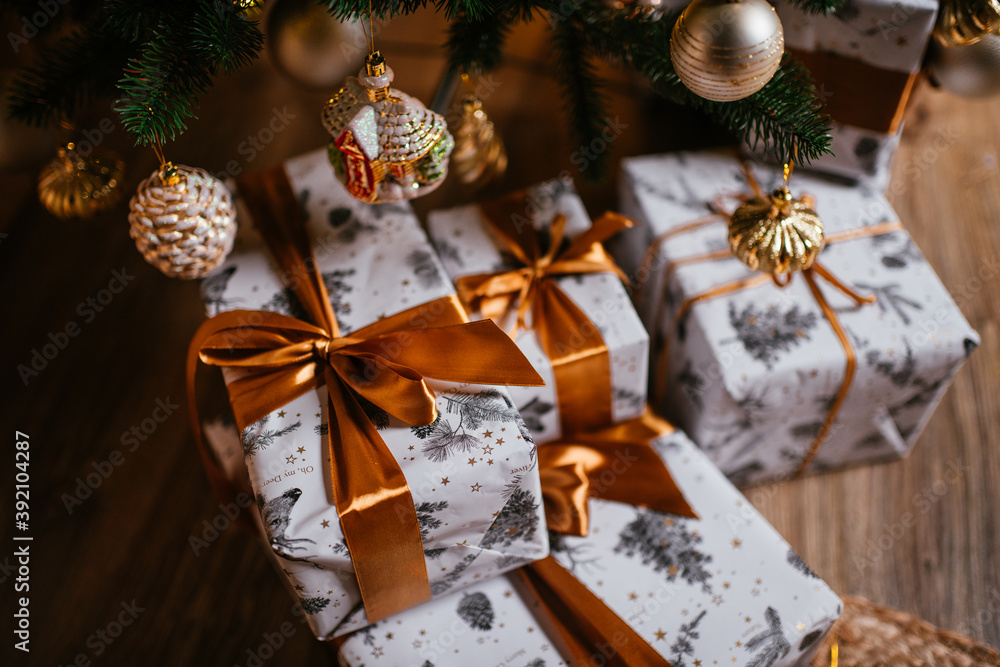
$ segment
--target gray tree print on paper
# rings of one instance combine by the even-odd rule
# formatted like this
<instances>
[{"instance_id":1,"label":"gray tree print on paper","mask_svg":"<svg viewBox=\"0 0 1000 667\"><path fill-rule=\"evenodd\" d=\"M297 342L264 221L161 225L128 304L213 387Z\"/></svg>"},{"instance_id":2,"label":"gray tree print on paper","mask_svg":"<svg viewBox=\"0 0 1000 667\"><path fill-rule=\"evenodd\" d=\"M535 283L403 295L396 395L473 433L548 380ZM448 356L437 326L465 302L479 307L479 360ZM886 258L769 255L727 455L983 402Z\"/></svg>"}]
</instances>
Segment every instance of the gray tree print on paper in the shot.
<instances>
[{"instance_id":1,"label":"gray tree print on paper","mask_svg":"<svg viewBox=\"0 0 1000 667\"><path fill-rule=\"evenodd\" d=\"M509 547L516 541L531 541L535 537L540 521L538 512L539 504L534 494L530 491L514 486L506 497L507 501L485 534L479 546L484 549L491 549L497 546Z\"/></svg>"},{"instance_id":2,"label":"gray tree print on paper","mask_svg":"<svg viewBox=\"0 0 1000 667\"><path fill-rule=\"evenodd\" d=\"M794 550L789 549L786 556L787 561L792 567L808 577L808 578L817 579L819 578Z\"/></svg>"},{"instance_id":3,"label":"gray tree print on paper","mask_svg":"<svg viewBox=\"0 0 1000 667\"><path fill-rule=\"evenodd\" d=\"M706 615L708 611L704 610L699 613L697 617L689 623L681 625L678 636L670 647L670 651L672 651L671 664L674 667L689 667L685 657L694 657L694 649L693 640L697 640L701 635L697 630L698 625Z\"/></svg>"},{"instance_id":4,"label":"gray tree print on paper","mask_svg":"<svg viewBox=\"0 0 1000 667\"><path fill-rule=\"evenodd\" d=\"M328 221L330 225L336 232L337 238L340 242L349 244L355 242L361 235L377 231L376 226L363 220L351 209L347 207L336 207L328 212Z\"/></svg>"},{"instance_id":5,"label":"gray tree print on paper","mask_svg":"<svg viewBox=\"0 0 1000 667\"><path fill-rule=\"evenodd\" d=\"M213 314L218 314L224 308L242 301L243 300L238 298L230 299L223 299L225 291L232 277L237 270L237 266L229 266L220 271L209 276L204 279L201 286L204 306L208 309L212 309Z\"/></svg>"},{"instance_id":6,"label":"gray tree print on paper","mask_svg":"<svg viewBox=\"0 0 1000 667\"><path fill-rule=\"evenodd\" d=\"M729 320L745 350L754 359L764 364L770 370L781 353L787 352L803 342L809 340L809 331L816 326L818 315L813 312L802 312L797 304L784 312L772 305L762 310L751 302L738 312L734 302L729 301Z\"/></svg>"},{"instance_id":7,"label":"gray tree print on paper","mask_svg":"<svg viewBox=\"0 0 1000 667\"><path fill-rule=\"evenodd\" d=\"M897 387L904 387L914 382L914 378L916 371L916 358L910 344L905 342L906 354L897 362L891 358L883 357L882 352L876 349L869 350L866 356L866 362L880 374L886 377ZM919 379L915 383L920 384Z\"/></svg>"},{"instance_id":8,"label":"gray tree print on paper","mask_svg":"<svg viewBox=\"0 0 1000 667\"><path fill-rule=\"evenodd\" d=\"M891 311L895 312L905 326L911 324L911 318L907 310L908 308L918 312L924 307L919 303L901 293L902 287L897 283L888 283L884 285L876 285L865 283L856 283L856 287L875 295L876 299L875 303L883 313Z\"/></svg>"},{"instance_id":9,"label":"gray tree print on paper","mask_svg":"<svg viewBox=\"0 0 1000 667\"><path fill-rule=\"evenodd\" d=\"M477 550L473 553L466 555L455 567L440 578L430 583L431 593L434 597L440 595L450 590L459 580L465 571L477 558L481 552Z\"/></svg>"},{"instance_id":10,"label":"gray tree print on paper","mask_svg":"<svg viewBox=\"0 0 1000 667\"><path fill-rule=\"evenodd\" d=\"M780 616L774 608L768 607L765 611L765 617L768 627L745 642L744 648L748 651L757 653L747 662L745 667L770 667L787 654L791 647L783 631Z\"/></svg>"},{"instance_id":11,"label":"gray tree print on paper","mask_svg":"<svg viewBox=\"0 0 1000 667\"><path fill-rule=\"evenodd\" d=\"M313 597L311 598L300 598L300 603L306 614L313 615L320 613L329 604L330 599L323 597Z\"/></svg>"},{"instance_id":12,"label":"gray tree print on paper","mask_svg":"<svg viewBox=\"0 0 1000 667\"><path fill-rule=\"evenodd\" d=\"M428 425L410 428L414 435L425 441L421 452L433 462L443 462L457 453L468 453L481 442L475 432L486 422L516 422L520 416L499 391L488 389L472 394L453 392L444 394L446 404L445 413L459 415L458 423L453 426L439 414L435 421Z\"/></svg>"},{"instance_id":13,"label":"gray tree print on paper","mask_svg":"<svg viewBox=\"0 0 1000 667\"><path fill-rule=\"evenodd\" d=\"M322 278L334 315L339 318L351 313L351 307L345 300L346 294L353 291L353 287L345 280L356 273L355 269L339 269L321 273ZM288 315L297 319L308 321L309 317L299 301L292 288L286 287L279 292L273 295L269 301L261 306L261 309ZM350 332L342 330L342 335Z\"/></svg>"},{"instance_id":14,"label":"gray tree print on paper","mask_svg":"<svg viewBox=\"0 0 1000 667\"><path fill-rule=\"evenodd\" d=\"M656 573L666 572L668 582L678 577L690 584L700 583L704 593L712 592L708 582L711 576L704 566L712 561L712 556L698 551L697 547L702 541L701 535L688 531L688 520L671 515L638 508L635 519L627 524L619 535L618 543L614 548L614 553L622 553L629 557L639 556L643 565L651 565Z\"/></svg>"},{"instance_id":15,"label":"gray tree print on paper","mask_svg":"<svg viewBox=\"0 0 1000 667\"><path fill-rule=\"evenodd\" d=\"M430 251L422 248L417 248L410 252L406 258L406 263L413 271L417 281L418 285L424 289L429 289L443 285L445 281L440 272L437 265L436 259Z\"/></svg>"},{"instance_id":16,"label":"gray tree print on paper","mask_svg":"<svg viewBox=\"0 0 1000 667\"><path fill-rule=\"evenodd\" d=\"M267 415L258 421L246 427L241 431L240 438L243 448L244 456L248 459L272 445L276 439L292 433L302 425L301 420L281 429L275 430L265 428L271 416Z\"/></svg>"}]
</instances>

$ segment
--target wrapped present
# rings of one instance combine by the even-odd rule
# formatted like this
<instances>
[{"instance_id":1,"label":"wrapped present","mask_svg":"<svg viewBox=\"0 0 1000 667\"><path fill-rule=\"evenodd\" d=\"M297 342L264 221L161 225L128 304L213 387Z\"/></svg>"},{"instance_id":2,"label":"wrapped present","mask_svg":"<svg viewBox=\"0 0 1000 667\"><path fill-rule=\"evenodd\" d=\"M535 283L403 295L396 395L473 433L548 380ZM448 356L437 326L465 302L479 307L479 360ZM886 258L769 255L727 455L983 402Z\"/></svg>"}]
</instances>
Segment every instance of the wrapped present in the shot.
<instances>
[{"instance_id":1,"label":"wrapped present","mask_svg":"<svg viewBox=\"0 0 1000 667\"><path fill-rule=\"evenodd\" d=\"M727 241L726 197L751 193L754 180L767 193L782 182L780 170L744 166L732 155L712 152L678 153L629 159L624 164L620 195L624 212L637 221L614 253L639 284L637 306L654 339L653 367L656 404L697 442L720 468L739 485L801 473L808 467L826 469L871 460L906 456L964 360L979 340L884 198L868 186L851 186L796 172L791 190L810 195L825 229L826 244L812 269L781 280L750 269L733 256ZM796 241L808 237L808 229L796 229Z\"/></svg>"},{"instance_id":2,"label":"wrapped present","mask_svg":"<svg viewBox=\"0 0 1000 667\"><path fill-rule=\"evenodd\" d=\"M909 0L905 3L889 0L855 0L826 16L809 13L788 0L779 0L773 3L783 25L786 50L803 62L810 71L826 113L832 118L833 155L825 155L811 163L810 169L867 181L883 191L888 184L890 163L899 141L905 107L919 72L935 20L938 4L936 0Z\"/></svg>"},{"instance_id":3,"label":"wrapped present","mask_svg":"<svg viewBox=\"0 0 1000 667\"><path fill-rule=\"evenodd\" d=\"M553 535L552 556L500 579L491 580L382 621L341 639L341 665L352 667L385 665L414 667L482 664L516 667L555 665L672 665L676 667L722 664L785 666L807 664L841 612L840 600L688 439L661 420L648 415L625 424L538 447L549 524L571 534ZM688 517L636 505L665 503ZM672 488L677 495L665 499L664 488ZM664 473L668 481L649 482Z\"/></svg>"},{"instance_id":4,"label":"wrapped present","mask_svg":"<svg viewBox=\"0 0 1000 667\"><path fill-rule=\"evenodd\" d=\"M315 634L325 639L547 554L534 442L502 384L539 384L541 379L505 333L490 321L470 323L418 222L406 204L368 205L354 200L335 180L320 150L268 171L238 179L238 214L242 225L236 249L217 273L203 282L204 305L211 316L194 337L188 359L188 384L193 425L201 442L193 384L198 361L222 367L252 488L271 550L300 600ZM226 476L202 445L203 457L220 494L227 494ZM222 466L231 475L234 462L222 460ZM355 608L354 625L342 621Z\"/></svg>"},{"instance_id":5,"label":"wrapped present","mask_svg":"<svg viewBox=\"0 0 1000 667\"><path fill-rule=\"evenodd\" d=\"M639 416L646 402L648 338L611 259L600 244L631 223L617 215L606 214L592 223L569 180L553 180L489 203L431 212L428 218L429 234L461 296L475 318L490 317L513 335L519 347L546 381L545 387L511 387L511 395L538 443L573 430L593 428Z\"/></svg>"}]
</instances>

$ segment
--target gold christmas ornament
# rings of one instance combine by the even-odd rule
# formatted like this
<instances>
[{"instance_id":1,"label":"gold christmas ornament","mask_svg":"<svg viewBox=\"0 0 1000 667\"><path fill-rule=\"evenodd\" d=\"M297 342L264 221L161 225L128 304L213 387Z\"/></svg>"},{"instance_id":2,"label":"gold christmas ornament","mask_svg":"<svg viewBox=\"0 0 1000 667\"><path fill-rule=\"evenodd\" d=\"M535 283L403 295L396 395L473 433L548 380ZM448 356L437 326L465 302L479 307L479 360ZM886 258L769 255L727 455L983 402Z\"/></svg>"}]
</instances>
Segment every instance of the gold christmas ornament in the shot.
<instances>
[{"instance_id":1,"label":"gold christmas ornament","mask_svg":"<svg viewBox=\"0 0 1000 667\"><path fill-rule=\"evenodd\" d=\"M813 201L807 197L800 199L793 198L787 186L783 185L769 195L755 197L742 205L731 216L728 233L730 248L735 256L751 269L774 275L781 275L808 269L824 246L823 223L813 209Z\"/></svg>"},{"instance_id":2,"label":"gold christmas ornament","mask_svg":"<svg viewBox=\"0 0 1000 667\"><path fill-rule=\"evenodd\" d=\"M763 88L779 68L784 49L783 29L776 12L766 0L694 0L684 10L676 22L671 36L670 51L674 68L683 83L695 94L712 101L732 101L745 98Z\"/></svg>"},{"instance_id":3,"label":"gold christmas ornament","mask_svg":"<svg viewBox=\"0 0 1000 667\"><path fill-rule=\"evenodd\" d=\"M328 145L329 157L336 176L356 199L371 203L390 202L422 196L437 188L447 175L448 159L454 145L454 141L442 116L429 110L418 100L390 86L394 75L378 51L372 51L358 77L348 77L341 89L328 101L322 112L322 122L332 138Z\"/></svg>"},{"instance_id":4,"label":"gold christmas ornament","mask_svg":"<svg viewBox=\"0 0 1000 667\"><path fill-rule=\"evenodd\" d=\"M959 97L980 98L1000 94L1000 36L989 34L973 43L959 46L943 46L932 41L929 50L927 65L930 80L936 85Z\"/></svg>"},{"instance_id":5,"label":"gold christmas ornament","mask_svg":"<svg viewBox=\"0 0 1000 667\"><path fill-rule=\"evenodd\" d=\"M507 167L508 159L505 147L499 133L483 108L482 102L474 93L463 96L461 103L462 115L454 132L455 146L451 159L451 167L462 183L478 189L503 177Z\"/></svg>"},{"instance_id":6,"label":"gold christmas ornament","mask_svg":"<svg viewBox=\"0 0 1000 667\"><path fill-rule=\"evenodd\" d=\"M318 4L313 0L278 0L268 14L266 30L269 52L276 66L284 75L301 86L327 90L335 86L361 65L367 50L365 38L359 24L340 21L331 16L326 7Z\"/></svg>"},{"instance_id":7,"label":"gold christmas ornament","mask_svg":"<svg viewBox=\"0 0 1000 667\"><path fill-rule=\"evenodd\" d=\"M935 37L943 46L955 46L975 43L990 33L997 33L1000 29L1000 0L941 0L939 12L934 30Z\"/></svg>"},{"instance_id":8,"label":"gold christmas ornament","mask_svg":"<svg viewBox=\"0 0 1000 667\"><path fill-rule=\"evenodd\" d=\"M71 142L58 149L57 154L41 171L38 184L38 194L43 205L53 214L63 219L78 218L88 218L117 204L122 196L120 185L124 170L124 162L109 150L93 149L82 155L75 144Z\"/></svg>"},{"instance_id":9,"label":"gold christmas ornament","mask_svg":"<svg viewBox=\"0 0 1000 667\"><path fill-rule=\"evenodd\" d=\"M204 277L222 263L231 250L236 232L236 216L230 192L223 183L204 170L167 162L141 183L130 202L130 233L144 259L170 277L189 279Z\"/></svg>"}]
</instances>

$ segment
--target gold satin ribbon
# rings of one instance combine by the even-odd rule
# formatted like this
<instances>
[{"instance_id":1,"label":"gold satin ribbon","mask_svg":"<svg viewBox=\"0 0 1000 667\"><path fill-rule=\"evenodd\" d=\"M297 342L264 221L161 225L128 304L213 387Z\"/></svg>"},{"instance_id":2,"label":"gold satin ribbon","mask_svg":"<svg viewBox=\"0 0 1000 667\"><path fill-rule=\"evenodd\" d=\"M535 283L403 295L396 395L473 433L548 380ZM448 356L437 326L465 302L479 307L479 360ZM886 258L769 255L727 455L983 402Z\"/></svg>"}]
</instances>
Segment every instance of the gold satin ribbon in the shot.
<instances>
[{"instance_id":1,"label":"gold satin ribbon","mask_svg":"<svg viewBox=\"0 0 1000 667\"><path fill-rule=\"evenodd\" d=\"M612 422L612 395L610 354L600 333L583 312L551 277L611 271L624 280L624 276L601 243L633 223L616 213L606 213L593 222L592 226L560 252L565 235L566 217L559 214L552 223L548 248L543 253L535 227L523 214L527 210L525 193L520 192L480 206L488 227L522 266L514 269L459 277L455 282L460 299L472 311L478 310L487 318L498 320L516 305L517 320L511 332L513 338L519 330L528 328L527 317L531 312L531 326L552 365L561 421L565 431L590 430Z\"/></svg>"},{"instance_id":2,"label":"gold satin ribbon","mask_svg":"<svg viewBox=\"0 0 1000 667\"><path fill-rule=\"evenodd\" d=\"M810 291L845 352L845 374L838 391L824 421L793 476L799 477L808 469L829 433L850 389L857 366L856 353L837 316L816 284L817 275L860 305L874 303L875 295L863 296L854 291L821 266L817 260L811 267L801 271ZM724 295L772 282L779 288L787 287L791 282L792 275L788 275L783 282L779 276L757 274L716 286L682 301L671 321L679 322L695 304ZM717 198L716 212L667 231L654 239L647 251L642 263L646 275L653 275L652 270L665 242L679 234L686 233L716 222L726 222L729 216L722 210ZM667 264L659 291L654 301L654 322L662 322L665 303L665 292L669 287L671 276L678 267L702 262L735 258L730 250L719 250L677 259ZM876 236L904 229L899 221L890 221L826 236L825 245L865 237ZM659 357L655 400L662 402L669 376L669 346L675 327L671 327L665 335ZM758 193L762 192L751 171L745 168L744 172L751 188ZM640 296L645 284L640 287Z\"/></svg>"},{"instance_id":3,"label":"gold satin ribbon","mask_svg":"<svg viewBox=\"0 0 1000 667\"><path fill-rule=\"evenodd\" d=\"M697 517L651 443L658 438L672 433L675 428L647 410L642 416L617 425L539 445L538 456L547 523L550 530L584 537L588 531L588 499L592 497L621 502L687 517ZM602 655L608 666L662 666L670 664L646 642L622 619L550 555L519 570L521 579L538 600L562 638L573 659L580 665L589 665L593 656Z\"/></svg>"},{"instance_id":4,"label":"gold satin ribbon","mask_svg":"<svg viewBox=\"0 0 1000 667\"><path fill-rule=\"evenodd\" d=\"M302 395L325 384L328 401L328 441L331 489L369 620L373 622L431 598L422 543L413 500L402 470L360 405L358 395L411 426L430 424L437 415L434 394L423 378L484 384L541 385L541 379L507 335L489 320L469 324L455 297L445 297L380 320L342 338L310 247L301 210L282 167L239 178L239 190L253 214L254 222L282 269L285 282L291 286L314 324L268 311L228 311L203 323L190 344L187 365L188 406L197 443L206 459L194 389L198 361L241 371L227 386L238 428L242 429Z\"/></svg>"}]
</instances>

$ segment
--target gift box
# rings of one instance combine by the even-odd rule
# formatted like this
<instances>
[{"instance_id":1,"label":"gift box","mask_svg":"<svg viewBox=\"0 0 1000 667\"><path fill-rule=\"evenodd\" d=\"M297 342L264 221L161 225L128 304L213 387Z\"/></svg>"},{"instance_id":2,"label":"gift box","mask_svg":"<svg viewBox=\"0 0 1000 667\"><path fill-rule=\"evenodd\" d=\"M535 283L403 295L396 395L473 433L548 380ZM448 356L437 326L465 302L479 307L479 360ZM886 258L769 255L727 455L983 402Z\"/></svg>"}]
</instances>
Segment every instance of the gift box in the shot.
<instances>
[{"instance_id":1,"label":"gift box","mask_svg":"<svg viewBox=\"0 0 1000 667\"><path fill-rule=\"evenodd\" d=\"M221 365L237 420L255 409L262 415L241 429L242 454L271 551L319 638L329 638L367 624L373 589L359 587L358 575L401 542L416 537L406 561L416 576L405 575L390 561L374 572L375 595L389 594L390 605L405 608L394 592L422 579L427 597L441 595L547 555L535 446L500 378L508 370L528 382L541 380L501 329L470 324L416 217L407 204L368 205L355 200L336 181L322 150L287 161L283 167L238 183L237 210L241 226L234 251L222 267L202 284L205 309L212 317L200 330L191 349L205 362ZM257 406L274 391L316 375L312 384L275 408ZM490 384L456 380L456 373L491 377ZM230 475L240 468L228 456L216 462ZM397 486L363 486L382 474ZM369 505L386 509L381 521L370 521ZM411 411L424 414L424 422L403 421ZM503 367L496 381L482 367ZM298 226L282 224L284 218L304 218ZM348 498L339 514L334 498ZM325 292L330 311L315 296Z\"/></svg>"},{"instance_id":2,"label":"gift box","mask_svg":"<svg viewBox=\"0 0 1000 667\"><path fill-rule=\"evenodd\" d=\"M979 340L885 199L868 185L851 186L796 171L789 185L795 196L812 195L828 241L816 263L861 295L876 297L874 303L860 305L823 279L816 286L832 311L828 318L804 274L793 274L787 287L778 288L767 275L750 270L729 252L724 216L706 215L718 197L751 191L739 160L727 153L683 152L625 160L620 191L622 210L637 222L614 251L621 265L639 282L638 309L654 340L652 384L658 388L656 404L697 442L723 471L739 485L796 474L815 456L811 469L827 469L871 460L906 456L960 367ZM751 170L764 193L781 184L780 171L755 165Z\"/></svg>"},{"instance_id":3,"label":"gift box","mask_svg":"<svg viewBox=\"0 0 1000 667\"><path fill-rule=\"evenodd\" d=\"M629 223L617 216L604 216L593 224L569 179L549 181L487 204L463 206L429 213L427 229L449 275L455 280L475 319L489 315L514 336L517 344L545 381L545 387L510 387L511 396L538 443L552 440L568 432L626 420L642 413L646 400L648 337L609 258L597 258L604 252L599 243ZM546 265L540 271L556 270L539 278L534 292L525 295L521 285L531 285L524 259ZM499 307L476 297L495 288L504 301ZM574 312L579 324L559 322ZM553 242L553 231L563 240Z\"/></svg>"},{"instance_id":4,"label":"gift box","mask_svg":"<svg viewBox=\"0 0 1000 667\"><path fill-rule=\"evenodd\" d=\"M711 463L679 430L654 440L654 455L660 457L698 518L683 517L609 500L591 499L588 537L554 537L553 556L570 574L665 660L675 667L724 664L784 666L807 664L841 612L841 601ZM546 611L545 602L519 577L507 574L379 622L343 639L340 664L351 667L382 665L404 666L497 665L516 667L575 664L615 664L608 661L620 656L625 664L652 664L656 661L629 661L623 641L615 640L616 631L609 631L609 642L598 642L590 660L572 659L557 623ZM593 615L594 605L574 608L572 614Z\"/></svg>"},{"instance_id":5,"label":"gift box","mask_svg":"<svg viewBox=\"0 0 1000 667\"><path fill-rule=\"evenodd\" d=\"M809 164L809 169L868 181L883 191L888 185L891 160L899 141L905 107L922 65L925 50L935 21L938 4L935 0L912 0L902 3L892 0L860 0L848 3L829 15L810 14L787 0L773 2L783 27L786 50L802 62L810 71L825 112L832 118L832 155L824 155Z\"/></svg>"}]
</instances>

